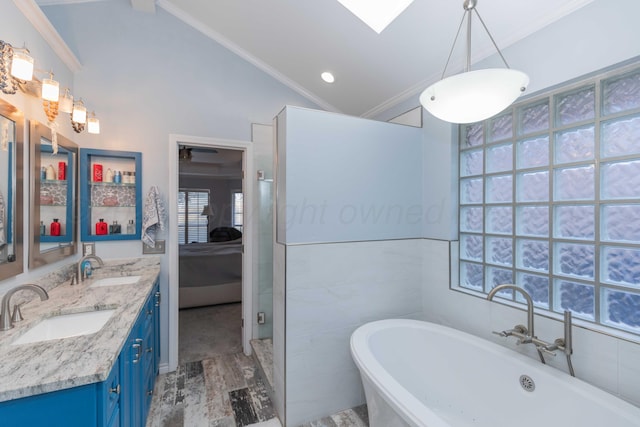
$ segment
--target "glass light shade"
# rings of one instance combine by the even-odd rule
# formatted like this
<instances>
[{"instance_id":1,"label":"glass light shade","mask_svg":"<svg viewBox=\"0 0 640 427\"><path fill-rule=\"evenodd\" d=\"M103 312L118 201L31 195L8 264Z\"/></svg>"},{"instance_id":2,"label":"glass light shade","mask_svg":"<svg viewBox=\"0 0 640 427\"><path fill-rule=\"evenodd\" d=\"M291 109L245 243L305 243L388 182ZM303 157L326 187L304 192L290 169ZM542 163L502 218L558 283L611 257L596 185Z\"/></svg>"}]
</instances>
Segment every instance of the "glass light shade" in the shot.
<instances>
[{"instance_id":1,"label":"glass light shade","mask_svg":"<svg viewBox=\"0 0 640 427\"><path fill-rule=\"evenodd\" d=\"M77 103L73 106L72 117L72 121L73 121L80 124L85 124L87 120L87 112L85 107L81 103Z\"/></svg>"},{"instance_id":2,"label":"glass light shade","mask_svg":"<svg viewBox=\"0 0 640 427\"><path fill-rule=\"evenodd\" d=\"M68 113L72 113L73 109L73 96L70 94L68 89L67 88L65 92L59 99L59 109L61 112Z\"/></svg>"},{"instance_id":3,"label":"glass light shade","mask_svg":"<svg viewBox=\"0 0 640 427\"><path fill-rule=\"evenodd\" d=\"M524 72L503 68L496 68L466 72L443 79L427 88L420 96L420 102L429 113L442 120L453 123L474 123L491 117L502 111L514 102L524 91L529 83L529 78Z\"/></svg>"},{"instance_id":4,"label":"glass light shade","mask_svg":"<svg viewBox=\"0 0 640 427\"><path fill-rule=\"evenodd\" d=\"M14 50L12 62L11 67L11 75L16 78L22 80L27 81L31 81L33 76L34 64L34 59L29 55L27 51Z\"/></svg>"},{"instance_id":5,"label":"glass light shade","mask_svg":"<svg viewBox=\"0 0 640 427\"><path fill-rule=\"evenodd\" d=\"M100 132L100 123L98 118L94 117L91 117L87 119L87 129L88 133L93 134L99 134Z\"/></svg>"},{"instance_id":6,"label":"glass light shade","mask_svg":"<svg viewBox=\"0 0 640 427\"><path fill-rule=\"evenodd\" d=\"M42 99L53 102L59 102L59 83L52 79L42 79Z\"/></svg>"}]
</instances>

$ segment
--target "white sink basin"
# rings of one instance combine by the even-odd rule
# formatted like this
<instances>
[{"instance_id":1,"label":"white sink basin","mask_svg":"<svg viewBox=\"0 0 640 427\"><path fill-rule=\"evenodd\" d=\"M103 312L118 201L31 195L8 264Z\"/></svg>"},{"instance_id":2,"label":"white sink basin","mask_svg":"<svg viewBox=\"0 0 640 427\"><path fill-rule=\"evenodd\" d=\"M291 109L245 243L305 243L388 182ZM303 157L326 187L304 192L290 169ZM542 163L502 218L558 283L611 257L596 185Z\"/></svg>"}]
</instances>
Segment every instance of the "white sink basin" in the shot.
<instances>
[{"instance_id":1,"label":"white sink basin","mask_svg":"<svg viewBox=\"0 0 640 427\"><path fill-rule=\"evenodd\" d=\"M60 315L44 319L32 327L25 333L12 343L12 345L17 345L70 337L91 334L99 331L108 321L115 311L113 308L109 310L102 310Z\"/></svg>"},{"instance_id":2,"label":"white sink basin","mask_svg":"<svg viewBox=\"0 0 640 427\"><path fill-rule=\"evenodd\" d=\"M134 284L138 282L141 276L119 276L115 277L111 277L99 279L94 281L89 287L117 286L121 285Z\"/></svg>"}]
</instances>

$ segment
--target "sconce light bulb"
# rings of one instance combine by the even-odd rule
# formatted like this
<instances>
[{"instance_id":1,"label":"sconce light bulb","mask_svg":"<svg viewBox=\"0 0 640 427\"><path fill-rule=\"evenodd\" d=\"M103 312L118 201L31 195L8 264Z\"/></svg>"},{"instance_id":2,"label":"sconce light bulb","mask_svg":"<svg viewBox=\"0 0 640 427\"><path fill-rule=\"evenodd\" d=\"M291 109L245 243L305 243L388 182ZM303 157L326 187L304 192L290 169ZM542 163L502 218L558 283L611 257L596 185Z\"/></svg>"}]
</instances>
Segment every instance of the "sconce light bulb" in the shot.
<instances>
[{"instance_id":1,"label":"sconce light bulb","mask_svg":"<svg viewBox=\"0 0 640 427\"><path fill-rule=\"evenodd\" d=\"M42 79L42 99L53 102L58 102L60 97L59 94L59 83L52 79Z\"/></svg>"},{"instance_id":2,"label":"sconce light bulb","mask_svg":"<svg viewBox=\"0 0 640 427\"><path fill-rule=\"evenodd\" d=\"M82 103L82 101L77 102L79 103L74 104L74 105L72 113L72 121L73 121L80 124L85 124L87 120L87 113L86 108Z\"/></svg>"},{"instance_id":3,"label":"sconce light bulb","mask_svg":"<svg viewBox=\"0 0 640 427\"><path fill-rule=\"evenodd\" d=\"M59 109L61 112L68 113L72 113L73 109L73 97L70 93L70 92L68 88L66 88L64 94L60 97L59 102Z\"/></svg>"},{"instance_id":4,"label":"sconce light bulb","mask_svg":"<svg viewBox=\"0 0 640 427\"><path fill-rule=\"evenodd\" d=\"M11 67L11 75L16 78L25 81L31 81L33 77L34 63L34 59L29 54L28 50L24 49L21 50L15 49L13 53L13 57Z\"/></svg>"},{"instance_id":5,"label":"sconce light bulb","mask_svg":"<svg viewBox=\"0 0 640 427\"><path fill-rule=\"evenodd\" d=\"M99 134L100 132L100 124L99 119L94 116L93 116L87 119L87 129L88 133L93 134Z\"/></svg>"}]
</instances>

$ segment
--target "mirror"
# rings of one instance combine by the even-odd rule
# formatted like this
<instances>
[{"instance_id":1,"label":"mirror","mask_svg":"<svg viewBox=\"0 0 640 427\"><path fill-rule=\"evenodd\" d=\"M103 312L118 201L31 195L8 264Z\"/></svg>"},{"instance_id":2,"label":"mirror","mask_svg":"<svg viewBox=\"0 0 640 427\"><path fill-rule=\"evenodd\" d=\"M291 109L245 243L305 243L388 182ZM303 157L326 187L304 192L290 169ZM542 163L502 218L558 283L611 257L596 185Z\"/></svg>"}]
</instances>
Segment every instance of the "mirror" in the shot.
<instances>
[{"instance_id":1,"label":"mirror","mask_svg":"<svg viewBox=\"0 0 640 427\"><path fill-rule=\"evenodd\" d=\"M23 272L23 153L24 117L22 113L9 103L0 99L0 280L17 275Z\"/></svg>"},{"instance_id":2,"label":"mirror","mask_svg":"<svg viewBox=\"0 0 640 427\"><path fill-rule=\"evenodd\" d=\"M30 160L31 166L30 235L29 268L34 268L54 262L76 253L77 190L76 185L78 150L77 145L61 135L57 134L58 152L54 155L50 127L32 120L30 128Z\"/></svg>"}]
</instances>

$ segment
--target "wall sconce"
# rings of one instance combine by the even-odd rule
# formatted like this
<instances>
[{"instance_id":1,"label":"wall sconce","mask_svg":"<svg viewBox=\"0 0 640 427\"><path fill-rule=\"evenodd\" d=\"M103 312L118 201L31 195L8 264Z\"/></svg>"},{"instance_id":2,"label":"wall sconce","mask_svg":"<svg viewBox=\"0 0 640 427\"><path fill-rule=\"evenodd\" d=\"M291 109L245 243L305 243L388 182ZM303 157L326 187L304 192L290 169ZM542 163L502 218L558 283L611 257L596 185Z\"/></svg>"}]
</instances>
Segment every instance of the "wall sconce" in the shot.
<instances>
[{"instance_id":1,"label":"wall sconce","mask_svg":"<svg viewBox=\"0 0 640 427\"><path fill-rule=\"evenodd\" d=\"M10 68L13 55L13 49L10 44L0 40L0 90L5 94L11 95L16 93L18 89L17 83L10 73Z\"/></svg>"},{"instance_id":2,"label":"wall sconce","mask_svg":"<svg viewBox=\"0 0 640 427\"><path fill-rule=\"evenodd\" d=\"M88 133L93 134L99 134L100 132L100 124L99 119L95 117L95 112L92 112L91 115L92 116L87 119L87 129Z\"/></svg>"},{"instance_id":3,"label":"wall sconce","mask_svg":"<svg viewBox=\"0 0 640 427\"><path fill-rule=\"evenodd\" d=\"M42 99L48 101L54 102L58 102L60 97L59 82L53 80L53 72L49 72L49 78L42 79Z\"/></svg>"},{"instance_id":4,"label":"wall sconce","mask_svg":"<svg viewBox=\"0 0 640 427\"><path fill-rule=\"evenodd\" d=\"M85 124L87 119L87 111L82 100L81 99L74 103L72 112L72 116L71 121L81 124Z\"/></svg>"},{"instance_id":5,"label":"wall sconce","mask_svg":"<svg viewBox=\"0 0 640 427\"><path fill-rule=\"evenodd\" d=\"M30 55L29 50L25 48L19 49L13 48L13 56L11 64L11 75L15 78L24 81L31 81L33 77L34 65L34 59Z\"/></svg>"},{"instance_id":6,"label":"wall sconce","mask_svg":"<svg viewBox=\"0 0 640 427\"><path fill-rule=\"evenodd\" d=\"M60 97L59 102L59 108L61 112L68 113L72 113L73 109L73 97L70 92L69 88L65 88L65 90L64 94Z\"/></svg>"}]
</instances>

